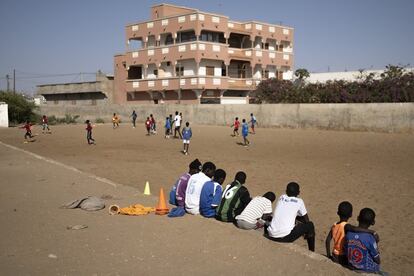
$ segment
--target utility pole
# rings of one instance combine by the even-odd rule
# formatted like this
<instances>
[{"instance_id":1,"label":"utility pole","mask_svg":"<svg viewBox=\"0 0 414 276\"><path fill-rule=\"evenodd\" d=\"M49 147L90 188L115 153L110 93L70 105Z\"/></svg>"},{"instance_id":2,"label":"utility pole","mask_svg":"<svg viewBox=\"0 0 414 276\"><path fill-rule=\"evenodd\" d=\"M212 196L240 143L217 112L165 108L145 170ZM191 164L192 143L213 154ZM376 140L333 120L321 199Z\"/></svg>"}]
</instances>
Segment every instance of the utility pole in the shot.
<instances>
[{"instance_id":1,"label":"utility pole","mask_svg":"<svg viewBox=\"0 0 414 276\"><path fill-rule=\"evenodd\" d=\"M6 75L7 85L7 90L5 91L9 92L10 88L10 81L9 83L10 79L10 78L8 74Z\"/></svg>"},{"instance_id":2,"label":"utility pole","mask_svg":"<svg viewBox=\"0 0 414 276\"><path fill-rule=\"evenodd\" d=\"M16 80L15 75L15 69L13 69L13 93L16 93L15 80Z\"/></svg>"},{"instance_id":3,"label":"utility pole","mask_svg":"<svg viewBox=\"0 0 414 276\"><path fill-rule=\"evenodd\" d=\"M179 79L178 88L179 86L178 95L178 103L181 104L181 64L182 63L178 62L179 70L178 69L179 73Z\"/></svg>"}]
</instances>

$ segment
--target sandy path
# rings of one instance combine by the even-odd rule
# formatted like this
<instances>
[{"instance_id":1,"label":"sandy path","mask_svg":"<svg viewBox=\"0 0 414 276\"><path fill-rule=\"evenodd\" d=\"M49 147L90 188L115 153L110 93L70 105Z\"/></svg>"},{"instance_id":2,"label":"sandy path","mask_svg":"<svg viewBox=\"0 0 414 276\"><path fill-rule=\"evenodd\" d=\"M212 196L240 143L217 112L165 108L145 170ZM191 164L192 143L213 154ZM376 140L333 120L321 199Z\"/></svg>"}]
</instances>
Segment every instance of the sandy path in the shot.
<instances>
[{"instance_id":1,"label":"sandy path","mask_svg":"<svg viewBox=\"0 0 414 276\"><path fill-rule=\"evenodd\" d=\"M231 128L208 126L193 126L194 137L190 145L191 156L183 156L180 152L182 145L179 140L166 140L160 135L147 137L143 128L132 129L129 125L123 125L114 131L109 125L99 125L93 130L98 146L87 146L82 125L53 127L53 135L39 135L36 143L22 144L23 131L16 129L0 130L0 140L74 166L79 169L143 190L145 181L149 180L153 191L157 191L159 187L169 188L178 176L185 171L190 161L197 157L202 161L213 161L217 166L226 170L228 174L227 184L238 170L244 170L248 175L247 186L252 195L262 194L268 190L272 190L278 195L282 194L288 181L295 180L301 184L301 195L316 226L317 232L317 252L324 253L324 239L331 224L337 220L336 211L337 204L343 200L348 200L354 204L354 216L350 222L355 223L359 210L364 207L372 207L377 213L377 222L374 228L380 234L381 240L380 244L384 270L398 274L407 274L412 271L414 242L411 234L414 226L413 203L410 199L414 194L414 139L412 135L308 130L266 129L259 129L257 134L250 136L253 145L247 149L237 144L242 138L231 138ZM300 245L305 246L301 240Z\"/></svg>"}]
</instances>

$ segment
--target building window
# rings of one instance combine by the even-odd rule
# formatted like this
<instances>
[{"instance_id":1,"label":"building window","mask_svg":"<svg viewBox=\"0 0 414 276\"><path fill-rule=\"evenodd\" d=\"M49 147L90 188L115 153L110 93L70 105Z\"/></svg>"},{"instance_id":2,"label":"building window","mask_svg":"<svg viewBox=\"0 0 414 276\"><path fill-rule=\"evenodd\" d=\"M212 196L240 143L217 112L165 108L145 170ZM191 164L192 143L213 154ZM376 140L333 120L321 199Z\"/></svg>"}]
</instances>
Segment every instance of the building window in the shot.
<instances>
[{"instance_id":1,"label":"building window","mask_svg":"<svg viewBox=\"0 0 414 276\"><path fill-rule=\"evenodd\" d=\"M203 41L219 43L225 43L226 41L224 37L224 33L208 31L201 31L201 33L199 37L199 40Z\"/></svg>"},{"instance_id":2,"label":"building window","mask_svg":"<svg viewBox=\"0 0 414 276\"><path fill-rule=\"evenodd\" d=\"M183 76L184 74L184 67L182 66L177 66L176 69L176 76Z\"/></svg>"},{"instance_id":3,"label":"building window","mask_svg":"<svg viewBox=\"0 0 414 276\"><path fill-rule=\"evenodd\" d=\"M263 48L261 49L265 49L268 50L269 48L269 43L262 43L261 47Z\"/></svg>"},{"instance_id":4,"label":"building window","mask_svg":"<svg viewBox=\"0 0 414 276\"><path fill-rule=\"evenodd\" d=\"M171 34L168 34L165 39L165 45L168 45L173 44L173 38Z\"/></svg>"},{"instance_id":5,"label":"building window","mask_svg":"<svg viewBox=\"0 0 414 276\"><path fill-rule=\"evenodd\" d=\"M221 74L222 76L226 76L227 70L226 71L226 66L227 65L223 64L221 70Z\"/></svg>"},{"instance_id":6,"label":"building window","mask_svg":"<svg viewBox=\"0 0 414 276\"><path fill-rule=\"evenodd\" d=\"M214 76L214 66L206 66L206 75L209 76Z\"/></svg>"},{"instance_id":7,"label":"building window","mask_svg":"<svg viewBox=\"0 0 414 276\"><path fill-rule=\"evenodd\" d=\"M153 72L154 75L158 77L158 70L156 68Z\"/></svg>"}]
</instances>

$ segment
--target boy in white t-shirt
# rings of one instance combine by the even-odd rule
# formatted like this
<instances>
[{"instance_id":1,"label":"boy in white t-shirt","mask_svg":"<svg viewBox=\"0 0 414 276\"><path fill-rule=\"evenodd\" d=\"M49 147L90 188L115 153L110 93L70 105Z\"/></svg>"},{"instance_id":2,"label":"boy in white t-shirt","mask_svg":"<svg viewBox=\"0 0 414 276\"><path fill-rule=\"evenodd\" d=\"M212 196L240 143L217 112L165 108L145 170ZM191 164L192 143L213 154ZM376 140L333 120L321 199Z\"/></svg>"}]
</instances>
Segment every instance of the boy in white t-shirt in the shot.
<instances>
[{"instance_id":1,"label":"boy in white t-shirt","mask_svg":"<svg viewBox=\"0 0 414 276\"><path fill-rule=\"evenodd\" d=\"M179 115L178 111L175 112L174 123L174 127L175 125L174 132L174 138L178 138L177 135L177 131L180 137L180 139L182 139L182 135L180 131L181 125L181 120L182 120L180 115Z\"/></svg>"},{"instance_id":2,"label":"boy in white t-shirt","mask_svg":"<svg viewBox=\"0 0 414 276\"><path fill-rule=\"evenodd\" d=\"M314 224L309 219L305 205L302 199L298 198L300 191L299 184L295 182L290 182L287 186L286 193L280 197L275 209L272 220L269 227L265 228L265 237L266 237L273 241L289 243L293 242L302 236L307 240L309 251L315 251L315 235Z\"/></svg>"},{"instance_id":3,"label":"boy in white t-shirt","mask_svg":"<svg viewBox=\"0 0 414 276\"><path fill-rule=\"evenodd\" d=\"M186 212L191 214L196 215L200 213L199 208L200 210L200 199L201 191L205 183L211 180L216 170L216 166L211 162L205 162L202 167L202 171L196 174L192 175L188 181L187 187L185 195L185 208Z\"/></svg>"}]
</instances>

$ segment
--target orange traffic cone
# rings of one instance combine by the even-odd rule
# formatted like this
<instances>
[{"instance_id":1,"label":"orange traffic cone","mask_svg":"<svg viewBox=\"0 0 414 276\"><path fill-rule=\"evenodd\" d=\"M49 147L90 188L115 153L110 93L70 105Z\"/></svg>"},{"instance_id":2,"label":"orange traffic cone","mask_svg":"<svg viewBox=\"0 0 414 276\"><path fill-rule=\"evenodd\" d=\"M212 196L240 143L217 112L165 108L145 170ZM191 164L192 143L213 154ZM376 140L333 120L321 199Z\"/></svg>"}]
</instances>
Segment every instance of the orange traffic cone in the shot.
<instances>
[{"instance_id":1,"label":"orange traffic cone","mask_svg":"<svg viewBox=\"0 0 414 276\"><path fill-rule=\"evenodd\" d=\"M166 199L165 201L164 191L162 187L160 190L159 202L158 205L155 210L155 214L160 215L164 215L169 213L169 208L167 208Z\"/></svg>"}]
</instances>

